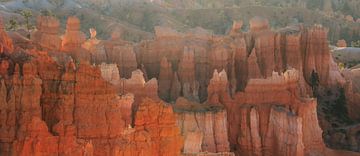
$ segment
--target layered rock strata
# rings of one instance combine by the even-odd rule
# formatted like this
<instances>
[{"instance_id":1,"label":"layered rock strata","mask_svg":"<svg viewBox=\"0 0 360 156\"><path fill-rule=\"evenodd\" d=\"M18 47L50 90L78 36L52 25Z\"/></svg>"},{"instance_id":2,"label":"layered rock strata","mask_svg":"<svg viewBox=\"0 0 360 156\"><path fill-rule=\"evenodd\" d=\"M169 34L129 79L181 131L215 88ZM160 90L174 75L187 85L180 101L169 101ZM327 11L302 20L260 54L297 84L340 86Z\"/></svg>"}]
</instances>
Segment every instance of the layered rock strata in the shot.
<instances>
[{"instance_id":1,"label":"layered rock strata","mask_svg":"<svg viewBox=\"0 0 360 156\"><path fill-rule=\"evenodd\" d=\"M17 51L11 52L14 46L4 31L0 35L1 52L7 52L0 55L0 155L192 155L330 155L353 154L327 149L322 139L322 131L319 125L317 115L317 103L312 94L311 85L314 71L319 77L319 85L323 87L346 86L349 113L355 120L357 109L357 80L351 76L345 80L331 57L328 46L326 29L317 25L308 29L300 25L289 27L275 31L271 30L267 20L257 17L250 20L250 32L240 32L242 23L234 23L229 35L223 36L213 34L201 28L196 28L186 33L178 32L169 28L155 27L155 38L134 44L121 40L120 34L113 33L111 40L102 41L98 40L94 29L90 30L91 38L87 40L80 30L80 21L74 17L69 17L60 50L48 42L41 42L41 36L56 38L58 26L52 17L39 17L38 28L34 40L42 47L26 48L22 45L15 45ZM348 135L352 146L356 146L357 127L350 127Z\"/></svg>"}]
</instances>

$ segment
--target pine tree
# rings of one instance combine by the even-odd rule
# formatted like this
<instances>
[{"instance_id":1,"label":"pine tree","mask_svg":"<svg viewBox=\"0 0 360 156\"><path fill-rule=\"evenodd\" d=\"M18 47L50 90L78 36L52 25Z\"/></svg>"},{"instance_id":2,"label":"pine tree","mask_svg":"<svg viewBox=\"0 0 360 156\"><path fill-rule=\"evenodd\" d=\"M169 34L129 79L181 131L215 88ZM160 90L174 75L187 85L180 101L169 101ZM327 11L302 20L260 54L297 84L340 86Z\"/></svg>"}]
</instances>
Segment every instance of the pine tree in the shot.
<instances>
[{"instance_id":1,"label":"pine tree","mask_svg":"<svg viewBox=\"0 0 360 156\"><path fill-rule=\"evenodd\" d=\"M26 25L25 25L28 32L28 36L27 36L30 40L30 31L33 27L30 22L30 18L33 16L31 11L29 10L23 10L19 13L25 18Z\"/></svg>"}]
</instances>

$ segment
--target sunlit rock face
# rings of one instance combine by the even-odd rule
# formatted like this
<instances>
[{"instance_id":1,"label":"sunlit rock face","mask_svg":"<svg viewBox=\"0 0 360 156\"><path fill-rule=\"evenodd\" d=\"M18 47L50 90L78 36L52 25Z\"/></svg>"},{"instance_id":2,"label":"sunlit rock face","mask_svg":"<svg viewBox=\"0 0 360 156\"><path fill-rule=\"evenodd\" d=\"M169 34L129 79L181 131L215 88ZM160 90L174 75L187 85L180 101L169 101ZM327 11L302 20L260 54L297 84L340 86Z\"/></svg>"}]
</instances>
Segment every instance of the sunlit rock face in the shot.
<instances>
[{"instance_id":1,"label":"sunlit rock face","mask_svg":"<svg viewBox=\"0 0 360 156\"><path fill-rule=\"evenodd\" d=\"M75 17L68 17L65 33L60 40L58 33L60 27L59 22L53 17L39 16L37 30L33 34L34 49L13 42L4 31L0 32L1 55L0 64L0 155L135 155L171 156L180 155L228 156L277 155L295 156L312 155L357 155L354 153L328 149L323 140L317 112L317 102L310 87L314 71L318 74L320 87L344 87L349 116L356 121L359 117L358 97L359 91L357 70L340 72L329 51L327 40L327 30L319 25L307 28L301 25L288 27L275 31L270 28L268 20L258 17L250 20L250 32L241 32L243 22L239 21L235 22L227 35L216 35L201 28L195 28L183 33L166 27L155 27L155 39L133 43L122 40L118 31L114 32L108 40L97 39L95 29L90 29L89 40L80 30L80 21ZM355 151L358 144L357 135L359 130L357 126L346 127L348 143ZM332 144L338 143L341 137L332 134L330 139Z\"/></svg>"},{"instance_id":2,"label":"sunlit rock face","mask_svg":"<svg viewBox=\"0 0 360 156\"><path fill-rule=\"evenodd\" d=\"M11 39L9 37L5 31L4 26L4 24L2 19L0 16L0 54L5 53L12 53L14 49L14 46Z\"/></svg>"},{"instance_id":3,"label":"sunlit rock face","mask_svg":"<svg viewBox=\"0 0 360 156\"><path fill-rule=\"evenodd\" d=\"M80 31L80 22L78 18L74 17L70 17L67 19L66 30L66 31L63 37L62 46L62 50L66 52L69 52L76 49L81 47L81 46L85 41L86 39L85 34Z\"/></svg>"}]
</instances>

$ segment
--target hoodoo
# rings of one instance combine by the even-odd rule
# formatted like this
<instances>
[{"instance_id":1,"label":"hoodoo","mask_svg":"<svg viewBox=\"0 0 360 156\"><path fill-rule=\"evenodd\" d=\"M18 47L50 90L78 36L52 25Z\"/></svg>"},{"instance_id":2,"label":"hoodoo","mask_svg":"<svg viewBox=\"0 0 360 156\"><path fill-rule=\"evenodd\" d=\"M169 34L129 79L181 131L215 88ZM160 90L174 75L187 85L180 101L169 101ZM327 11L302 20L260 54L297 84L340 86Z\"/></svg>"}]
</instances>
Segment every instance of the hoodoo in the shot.
<instances>
[{"instance_id":1,"label":"hoodoo","mask_svg":"<svg viewBox=\"0 0 360 156\"><path fill-rule=\"evenodd\" d=\"M233 12L237 13L237 4L227 1L225 9L216 8L223 2L207 2L180 0L176 1L168 0L141 1L141 5L136 1L90 1L76 0L59 2L44 0L34 5L34 1L18 2L0 2L0 14L20 4L25 7L46 7L60 13L61 16L46 16L43 10L37 18L36 29L28 29L32 37L25 42L12 42L17 39L9 33L21 35L22 29L13 30L14 20L7 30L0 20L0 155L38 156L42 155L81 156L263 156L312 156L359 155L360 129L357 123L360 119L360 71L349 63L338 65L339 58L332 57L331 48L338 49L346 47L347 40L338 41L338 47L329 47L328 35L329 29L320 25L293 24L284 28L277 28L287 23L276 23L270 19L255 17L246 22L249 16L253 16L249 11L243 21L232 17ZM328 18L335 18L330 8L335 9L330 1L326 1L327 5L318 9L326 8ZM213 27L211 20L218 19L219 13L224 21L215 25L220 28L212 31L206 30ZM283 16L285 10L279 7L279 13L268 12L268 16ZM302 9L295 15L303 21L309 21L308 17L302 17ZM268 10L259 6L262 2L247 2L262 10ZM22 11L24 23L33 21ZM131 7L122 9L113 9L117 5ZM211 8L202 8L203 3L210 3ZM291 5L284 2L278 2L279 6ZM190 4L195 4L192 9L185 8ZM210 21L203 17L208 15L212 16ZM172 15L162 14L172 10ZM197 20L191 20L195 13ZM59 20L55 17L68 17ZM172 20L173 15L180 17ZM225 21L234 21L232 25ZM147 13L141 12L146 7ZM208 25L201 25L205 20ZM118 16L110 18L114 13ZM88 30L87 36L83 31ZM143 36L150 36L144 40ZM179 25L180 21L186 24Z\"/></svg>"}]
</instances>

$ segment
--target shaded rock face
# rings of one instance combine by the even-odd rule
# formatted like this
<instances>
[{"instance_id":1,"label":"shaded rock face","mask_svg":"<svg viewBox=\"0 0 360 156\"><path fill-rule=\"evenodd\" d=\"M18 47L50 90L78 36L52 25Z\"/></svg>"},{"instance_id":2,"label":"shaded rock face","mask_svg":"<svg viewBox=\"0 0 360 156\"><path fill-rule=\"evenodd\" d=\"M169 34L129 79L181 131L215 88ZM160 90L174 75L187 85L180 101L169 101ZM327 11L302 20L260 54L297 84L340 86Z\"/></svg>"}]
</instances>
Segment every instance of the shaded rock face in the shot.
<instances>
[{"instance_id":1,"label":"shaded rock face","mask_svg":"<svg viewBox=\"0 0 360 156\"><path fill-rule=\"evenodd\" d=\"M345 80L331 57L327 43L326 29L319 26L306 29L301 26L288 27L277 31L271 31L267 19L255 18L250 21L250 32L245 33L241 32L242 22L235 23L227 36L214 35L200 28L183 33L168 28L156 27L155 32L155 39L133 44L122 40L119 34L114 33L111 39L103 41L96 39L96 29L90 29L90 39L86 40L85 36L80 30L79 20L72 16L68 20L65 34L59 52L52 43L41 41L41 36L56 38L58 29L55 19L48 17L39 17L38 30L34 35L42 50L16 48L20 51L0 56L0 155L157 155L298 155L335 155L344 153L327 149L322 138L322 131L318 123L316 99L310 98L312 91L309 86L313 70L318 73L320 85L324 87L345 86L349 113L356 120L358 110L357 97L359 89L356 74L351 73ZM352 127L346 135L349 139L348 144L355 148L358 144L358 128ZM11 40L0 40L1 50L6 52L4 47L13 47Z\"/></svg>"},{"instance_id":2,"label":"shaded rock face","mask_svg":"<svg viewBox=\"0 0 360 156\"><path fill-rule=\"evenodd\" d=\"M344 74L347 81L345 88L346 99L347 105L347 111L349 115L349 117L356 121L358 121L360 120L360 116L358 112L360 108L360 102L359 104L360 96L360 80L359 82L360 74L360 70L358 69L352 69L354 70L344 71L343 72L343 76Z\"/></svg>"},{"instance_id":3,"label":"shaded rock face","mask_svg":"<svg viewBox=\"0 0 360 156\"><path fill-rule=\"evenodd\" d=\"M109 57L109 61L118 65L121 77L124 78L130 78L131 74L131 72L137 69L137 65L136 56L135 54L132 46L116 46L118 47L114 47L113 51L111 54L109 53L106 55Z\"/></svg>"}]
</instances>

